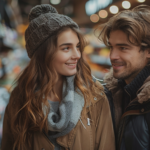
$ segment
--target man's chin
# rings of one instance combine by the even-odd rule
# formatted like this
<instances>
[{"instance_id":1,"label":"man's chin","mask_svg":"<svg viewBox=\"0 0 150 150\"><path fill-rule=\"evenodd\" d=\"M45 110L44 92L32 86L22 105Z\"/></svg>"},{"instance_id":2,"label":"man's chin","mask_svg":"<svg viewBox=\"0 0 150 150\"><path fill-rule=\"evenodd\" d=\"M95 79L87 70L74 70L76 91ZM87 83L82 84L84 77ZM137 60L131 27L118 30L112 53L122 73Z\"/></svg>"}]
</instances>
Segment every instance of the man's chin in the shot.
<instances>
[{"instance_id":1,"label":"man's chin","mask_svg":"<svg viewBox=\"0 0 150 150\"><path fill-rule=\"evenodd\" d=\"M117 72L113 72L113 77L117 79L122 79L123 77L123 75L121 73Z\"/></svg>"}]
</instances>

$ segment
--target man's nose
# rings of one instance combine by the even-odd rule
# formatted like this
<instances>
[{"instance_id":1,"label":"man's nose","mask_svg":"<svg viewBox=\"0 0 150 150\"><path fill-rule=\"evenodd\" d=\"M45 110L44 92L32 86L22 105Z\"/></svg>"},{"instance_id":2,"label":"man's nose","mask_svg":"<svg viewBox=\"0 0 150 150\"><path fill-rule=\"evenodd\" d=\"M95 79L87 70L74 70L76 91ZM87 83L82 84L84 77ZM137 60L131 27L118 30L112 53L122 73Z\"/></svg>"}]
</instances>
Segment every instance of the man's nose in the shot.
<instances>
[{"instance_id":1,"label":"man's nose","mask_svg":"<svg viewBox=\"0 0 150 150\"><path fill-rule=\"evenodd\" d=\"M114 49L110 51L110 59L113 60L119 59L120 55L119 57L119 53L117 49Z\"/></svg>"}]
</instances>

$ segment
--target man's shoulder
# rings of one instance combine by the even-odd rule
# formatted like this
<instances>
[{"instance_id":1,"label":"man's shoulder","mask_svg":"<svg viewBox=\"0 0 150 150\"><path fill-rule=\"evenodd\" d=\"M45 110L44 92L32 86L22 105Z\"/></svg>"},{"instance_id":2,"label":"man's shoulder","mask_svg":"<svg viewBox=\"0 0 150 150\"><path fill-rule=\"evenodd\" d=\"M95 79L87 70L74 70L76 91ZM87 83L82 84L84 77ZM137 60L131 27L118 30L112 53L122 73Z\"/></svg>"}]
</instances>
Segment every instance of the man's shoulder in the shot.
<instances>
[{"instance_id":1,"label":"man's shoulder","mask_svg":"<svg viewBox=\"0 0 150 150\"><path fill-rule=\"evenodd\" d=\"M112 67L109 72L105 74L107 75L104 76L104 81L105 87L109 90L115 90L120 88L119 83L118 85L118 80L117 79L113 77L113 72Z\"/></svg>"},{"instance_id":2,"label":"man's shoulder","mask_svg":"<svg viewBox=\"0 0 150 150\"><path fill-rule=\"evenodd\" d=\"M141 105L142 104L146 102L150 102L150 75L145 81L141 88L139 90L137 95L138 101Z\"/></svg>"}]
</instances>

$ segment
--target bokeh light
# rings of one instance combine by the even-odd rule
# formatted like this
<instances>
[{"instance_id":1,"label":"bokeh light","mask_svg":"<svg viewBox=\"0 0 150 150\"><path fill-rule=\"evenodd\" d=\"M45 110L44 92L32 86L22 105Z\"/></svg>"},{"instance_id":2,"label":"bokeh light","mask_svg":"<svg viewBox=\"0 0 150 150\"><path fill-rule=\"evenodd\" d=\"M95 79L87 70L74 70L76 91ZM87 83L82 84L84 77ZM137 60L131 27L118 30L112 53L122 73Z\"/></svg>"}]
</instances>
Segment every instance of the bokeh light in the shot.
<instances>
[{"instance_id":1,"label":"bokeh light","mask_svg":"<svg viewBox=\"0 0 150 150\"><path fill-rule=\"evenodd\" d=\"M130 2L128 1L123 1L122 3L122 7L125 9L129 9L131 6Z\"/></svg>"},{"instance_id":2,"label":"bokeh light","mask_svg":"<svg viewBox=\"0 0 150 150\"><path fill-rule=\"evenodd\" d=\"M50 0L50 3L54 5L58 5L61 1L62 0Z\"/></svg>"},{"instance_id":3,"label":"bokeh light","mask_svg":"<svg viewBox=\"0 0 150 150\"><path fill-rule=\"evenodd\" d=\"M99 13L100 18L106 18L108 15L107 11L105 10L100 10Z\"/></svg>"},{"instance_id":4,"label":"bokeh light","mask_svg":"<svg viewBox=\"0 0 150 150\"><path fill-rule=\"evenodd\" d=\"M109 11L113 14L117 14L119 10L119 8L117 6L113 5L112 5L109 10L111 10Z\"/></svg>"},{"instance_id":5,"label":"bokeh light","mask_svg":"<svg viewBox=\"0 0 150 150\"><path fill-rule=\"evenodd\" d=\"M95 23L99 21L99 16L97 14L93 14L90 16L90 20Z\"/></svg>"},{"instance_id":6,"label":"bokeh light","mask_svg":"<svg viewBox=\"0 0 150 150\"><path fill-rule=\"evenodd\" d=\"M141 3L145 2L145 0L136 0Z\"/></svg>"}]
</instances>

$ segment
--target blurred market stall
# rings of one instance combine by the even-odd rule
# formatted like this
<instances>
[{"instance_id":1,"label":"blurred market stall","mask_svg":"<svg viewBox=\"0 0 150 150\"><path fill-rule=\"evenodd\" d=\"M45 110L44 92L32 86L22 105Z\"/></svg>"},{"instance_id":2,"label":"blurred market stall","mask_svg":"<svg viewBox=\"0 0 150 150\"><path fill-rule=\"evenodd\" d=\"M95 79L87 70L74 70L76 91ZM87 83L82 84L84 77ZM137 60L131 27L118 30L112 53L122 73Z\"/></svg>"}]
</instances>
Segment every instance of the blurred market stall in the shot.
<instances>
[{"instance_id":1,"label":"blurred market stall","mask_svg":"<svg viewBox=\"0 0 150 150\"><path fill-rule=\"evenodd\" d=\"M88 43L84 50L84 57L90 66L92 71L92 75L99 79L103 79L104 75L107 73L111 66L109 55L110 51L104 44L99 41L97 37L101 30L100 25L108 21L108 19L122 10L131 9L136 6L141 4L145 4L150 5L150 0L88 0L0 0L0 142L1 144L2 130L2 126L4 114L5 109L9 100L10 94L12 90L15 86L15 80L26 66L27 66L30 60L27 55L25 47L24 33L28 25L28 14L33 6L40 4L51 4L56 8L59 13L64 14L72 18L79 26Z\"/></svg>"},{"instance_id":2,"label":"blurred market stall","mask_svg":"<svg viewBox=\"0 0 150 150\"><path fill-rule=\"evenodd\" d=\"M15 85L14 83L15 79L24 68L25 68L29 61L26 51L24 47L24 36L21 32L21 30L19 33L19 27L21 22L19 18L21 18L17 11L20 8L15 9L15 11L13 11L13 6L12 8L10 4L3 0L1 0L0 3L0 144L1 146L2 131L3 125L3 121L5 109L9 101L10 93L13 88Z\"/></svg>"}]
</instances>

